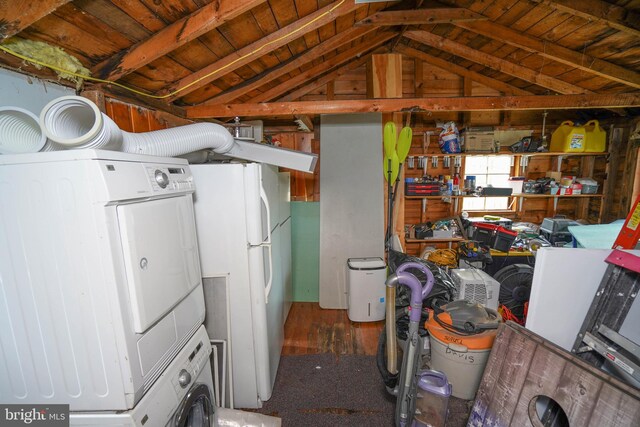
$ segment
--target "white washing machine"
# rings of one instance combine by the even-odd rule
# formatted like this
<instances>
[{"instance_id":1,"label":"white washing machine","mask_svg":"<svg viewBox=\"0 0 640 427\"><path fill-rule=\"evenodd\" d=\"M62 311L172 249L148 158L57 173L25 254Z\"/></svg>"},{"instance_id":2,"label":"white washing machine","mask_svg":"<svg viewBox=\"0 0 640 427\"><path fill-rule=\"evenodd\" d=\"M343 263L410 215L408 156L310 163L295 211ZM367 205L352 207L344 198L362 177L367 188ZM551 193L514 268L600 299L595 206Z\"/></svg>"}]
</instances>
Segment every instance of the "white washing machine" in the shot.
<instances>
[{"instance_id":1,"label":"white washing machine","mask_svg":"<svg viewBox=\"0 0 640 427\"><path fill-rule=\"evenodd\" d=\"M125 412L97 413L70 413L70 425L78 427L98 426L125 427L149 426L154 427L166 426L177 427L210 427L215 425L215 407L212 378L209 357L212 351L208 335L203 325L196 333L136 406L131 410Z\"/></svg>"},{"instance_id":2,"label":"white washing machine","mask_svg":"<svg viewBox=\"0 0 640 427\"><path fill-rule=\"evenodd\" d=\"M0 401L6 404L69 404L72 411L130 410L141 399L203 322L205 313L192 200L194 186L188 163L181 159L134 155L108 151L70 150L56 152L0 156L0 326Z\"/></svg>"}]
</instances>

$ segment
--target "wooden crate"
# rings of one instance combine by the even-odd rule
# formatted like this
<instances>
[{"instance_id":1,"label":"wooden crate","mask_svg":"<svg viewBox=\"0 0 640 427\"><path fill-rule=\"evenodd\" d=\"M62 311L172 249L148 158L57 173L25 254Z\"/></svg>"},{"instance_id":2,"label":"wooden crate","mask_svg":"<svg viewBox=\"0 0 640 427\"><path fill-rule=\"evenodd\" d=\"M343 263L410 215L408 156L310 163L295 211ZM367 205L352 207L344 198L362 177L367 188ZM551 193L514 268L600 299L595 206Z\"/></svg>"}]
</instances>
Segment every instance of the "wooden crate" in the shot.
<instances>
[{"instance_id":1,"label":"wooden crate","mask_svg":"<svg viewBox=\"0 0 640 427\"><path fill-rule=\"evenodd\" d=\"M468 426L516 426L521 427L542 425L535 414L535 401L537 396L546 396L555 400L566 413L570 426L592 427L613 426L638 426L640 421L640 391L614 378L528 330L512 322L508 322L500 327L468 421Z\"/></svg>"}]
</instances>

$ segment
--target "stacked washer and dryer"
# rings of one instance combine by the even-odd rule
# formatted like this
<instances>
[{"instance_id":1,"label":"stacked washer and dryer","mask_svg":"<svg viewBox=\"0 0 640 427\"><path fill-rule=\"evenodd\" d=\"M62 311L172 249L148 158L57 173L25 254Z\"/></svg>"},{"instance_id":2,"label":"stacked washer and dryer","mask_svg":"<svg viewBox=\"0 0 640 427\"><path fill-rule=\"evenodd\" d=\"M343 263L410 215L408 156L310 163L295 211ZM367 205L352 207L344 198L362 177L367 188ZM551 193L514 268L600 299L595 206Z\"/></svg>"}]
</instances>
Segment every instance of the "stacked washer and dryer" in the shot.
<instances>
[{"instance_id":1,"label":"stacked washer and dryer","mask_svg":"<svg viewBox=\"0 0 640 427\"><path fill-rule=\"evenodd\" d=\"M183 160L92 150L74 150L44 153L0 156L0 356L0 401L4 404L70 404L70 425L167 426L210 426L214 417L213 384L209 360L211 345L203 324L205 310L192 201L194 186L189 165Z\"/></svg>"}]
</instances>

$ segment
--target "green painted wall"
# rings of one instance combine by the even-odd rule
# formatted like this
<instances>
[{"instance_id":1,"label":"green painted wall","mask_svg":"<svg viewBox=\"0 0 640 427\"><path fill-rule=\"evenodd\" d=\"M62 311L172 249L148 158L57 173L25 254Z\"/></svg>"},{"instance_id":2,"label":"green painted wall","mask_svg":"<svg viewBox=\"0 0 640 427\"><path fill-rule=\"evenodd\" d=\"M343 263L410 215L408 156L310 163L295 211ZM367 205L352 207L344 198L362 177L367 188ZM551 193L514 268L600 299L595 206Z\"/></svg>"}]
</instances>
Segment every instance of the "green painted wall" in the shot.
<instances>
[{"instance_id":1,"label":"green painted wall","mask_svg":"<svg viewBox=\"0 0 640 427\"><path fill-rule=\"evenodd\" d=\"M319 302L319 254L320 206L319 202L291 202L292 236L292 260L293 302Z\"/></svg>"}]
</instances>

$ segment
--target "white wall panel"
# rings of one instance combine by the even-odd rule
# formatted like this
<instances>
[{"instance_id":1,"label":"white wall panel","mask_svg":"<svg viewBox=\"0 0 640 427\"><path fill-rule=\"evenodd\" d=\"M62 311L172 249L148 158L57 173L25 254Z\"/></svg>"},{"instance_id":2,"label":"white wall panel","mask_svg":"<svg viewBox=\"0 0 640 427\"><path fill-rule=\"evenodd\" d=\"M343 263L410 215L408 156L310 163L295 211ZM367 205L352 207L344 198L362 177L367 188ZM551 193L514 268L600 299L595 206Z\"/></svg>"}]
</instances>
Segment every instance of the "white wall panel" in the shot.
<instances>
[{"instance_id":1,"label":"white wall panel","mask_svg":"<svg viewBox=\"0 0 640 427\"><path fill-rule=\"evenodd\" d=\"M372 113L370 114L326 115L321 116L320 143L320 245L319 301L321 308L347 309L347 259L359 257L384 257L384 213L382 163L382 114Z\"/></svg>"},{"instance_id":2,"label":"white wall panel","mask_svg":"<svg viewBox=\"0 0 640 427\"><path fill-rule=\"evenodd\" d=\"M48 102L59 97L64 96L75 95L75 91L71 88L41 80L8 70L0 69L0 106L10 106L23 108L39 116L42 109Z\"/></svg>"}]
</instances>

